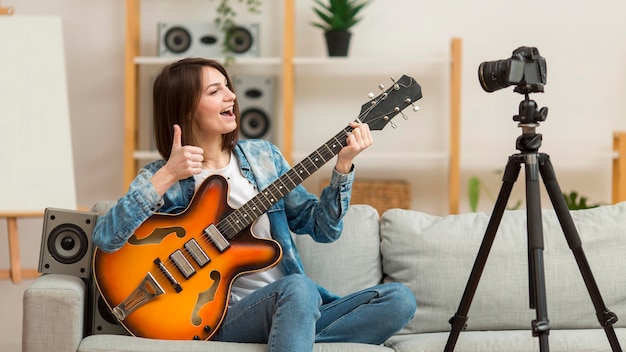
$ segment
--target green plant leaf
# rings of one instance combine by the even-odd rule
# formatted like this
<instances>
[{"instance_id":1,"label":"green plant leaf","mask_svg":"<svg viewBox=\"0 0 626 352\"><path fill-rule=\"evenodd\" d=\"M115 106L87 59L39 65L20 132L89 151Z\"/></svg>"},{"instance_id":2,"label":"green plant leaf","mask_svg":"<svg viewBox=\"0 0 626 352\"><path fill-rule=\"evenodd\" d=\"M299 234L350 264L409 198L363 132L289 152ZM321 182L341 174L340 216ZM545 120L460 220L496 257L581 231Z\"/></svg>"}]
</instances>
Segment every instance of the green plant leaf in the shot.
<instances>
[{"instance_id":1,"label":"green plant leaf","mask_svg":"<svg viewBox=\"0 0 626 352\"><path fill-rule=\"evenodd\" d=\"M584 196L579 196L578 192L574 191L569 192L571 193L563 193L564 198L567 206L569 210L578 210L594 208L602 205L602 203L588 204L588 198Z\"/></svg>"},{"instance_id":2,"label":"green plant leaf","mask_svg":"<svg viewBox=\"0 0 626 352\"><path fill-rule=\"evenodd\" d=\"M478 208L478 204L480 196L480 180L476 177L470 177L468 184L468 195L470 208L472 212L476 212Z\"/></svg>"},{"instance_id":3,"label":"green plant leaf","mask_svg":"<svg viewBox=\"0 0 626 352\"><path fill-rule=\"evenodd\" d=\"M356 16L370 3L370 0L327 0L327 2L322 2L322 0L312 0L317 7L313 7L314 12L322 22L312 22L311 24L326 31L337 30L342 30L346 31L355 25L362 19Z\"/></svg>"}]
</instances>

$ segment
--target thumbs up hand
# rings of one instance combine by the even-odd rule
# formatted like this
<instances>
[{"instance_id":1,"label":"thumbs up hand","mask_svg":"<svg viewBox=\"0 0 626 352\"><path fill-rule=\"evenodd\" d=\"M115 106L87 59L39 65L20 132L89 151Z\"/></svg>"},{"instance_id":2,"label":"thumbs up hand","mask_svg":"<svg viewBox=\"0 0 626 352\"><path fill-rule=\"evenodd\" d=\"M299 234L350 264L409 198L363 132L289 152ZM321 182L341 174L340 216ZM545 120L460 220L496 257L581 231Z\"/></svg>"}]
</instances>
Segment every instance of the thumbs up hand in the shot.
<instances>
[{"instance_id":1,"label":"thumbs up hand","mask_svg":"<svg viewBox=\"0 0 626 352\"><path fill-rule=\"evenodd\" d=\"M172 147L169 158L165 166L172 175L178 180L184 179L201 172L203 158L203 150L202 148L190 145L183 146L181 141L182 139L182 133L179 125L173 125L174 131Z\"/></svg>"},{"instance_id":2,"label":"thumbs up hand","mask_svg":"<svg viewBox=\"0 0 626 352\"><path fill-rule=\"evenodd\" d=\"M201 172L202 162L204 158L203 154L204 152L202 148L190 145L182 146L182 132L179 125L173 125L174 131L172 147L169 158L164 166L154 174L151 180L156 190L161 196L176 182Z\"/></svg>"}]
</instances>

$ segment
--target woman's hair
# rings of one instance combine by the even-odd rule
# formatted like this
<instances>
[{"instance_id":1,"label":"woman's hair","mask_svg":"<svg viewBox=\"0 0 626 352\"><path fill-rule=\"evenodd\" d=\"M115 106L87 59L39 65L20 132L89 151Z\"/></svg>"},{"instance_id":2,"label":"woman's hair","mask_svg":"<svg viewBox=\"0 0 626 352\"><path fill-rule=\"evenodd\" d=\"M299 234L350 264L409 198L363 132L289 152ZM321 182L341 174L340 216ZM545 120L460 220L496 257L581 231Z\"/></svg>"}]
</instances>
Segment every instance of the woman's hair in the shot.
<instances>
[{"instance_id":1,"label":"woman's hair","mask_svg":"<svg viewBox=\"0 0 626 352\"><path fill-rule=\"evenodd\" d=\"M187 58L165 66L155 80L153 90L153 123L155 142L160 155L166 160L170 157L173 140L173 127L175 123L181 127L182 135L182 145L197 145L192 131L193 119L203 90L202 71L204 67L213 67L223 74L226 78L229 89L233 90L233 84L223 65L214 60L199 58ZM222 149L232 151L238 139L238 128L229 133L222 135ZM238 127L240 122L240 115L237 102L235 99L234 112Z\"/></svg>"}]
</instances>

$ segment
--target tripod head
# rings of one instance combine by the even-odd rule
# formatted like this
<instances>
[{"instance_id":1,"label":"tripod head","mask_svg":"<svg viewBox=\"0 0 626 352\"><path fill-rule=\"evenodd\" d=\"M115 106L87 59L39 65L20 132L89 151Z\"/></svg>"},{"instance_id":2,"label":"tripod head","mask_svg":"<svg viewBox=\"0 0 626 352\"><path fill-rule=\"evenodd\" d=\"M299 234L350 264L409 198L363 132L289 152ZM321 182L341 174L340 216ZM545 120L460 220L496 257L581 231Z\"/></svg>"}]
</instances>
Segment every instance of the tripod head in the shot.
<instances>
[{"instance_id":1,"label":"tripod head","mask_svg":"<svg viewBox=\"0 0 626 352\"><path fill-rule=\"evenodd\" d=\"M535 133L535 129L539 126L539 122L545 121L548 114L548 107L543 107L538 109L537 103L529 98L529 92L525 93L525 98L519 105L519 109L518 114L513 116L513 120L519 122L517 127L522 127L523 134L516 139L516 149L522 152L536 152L541 145L542 135Z\"/></svg>"}]
</instances>

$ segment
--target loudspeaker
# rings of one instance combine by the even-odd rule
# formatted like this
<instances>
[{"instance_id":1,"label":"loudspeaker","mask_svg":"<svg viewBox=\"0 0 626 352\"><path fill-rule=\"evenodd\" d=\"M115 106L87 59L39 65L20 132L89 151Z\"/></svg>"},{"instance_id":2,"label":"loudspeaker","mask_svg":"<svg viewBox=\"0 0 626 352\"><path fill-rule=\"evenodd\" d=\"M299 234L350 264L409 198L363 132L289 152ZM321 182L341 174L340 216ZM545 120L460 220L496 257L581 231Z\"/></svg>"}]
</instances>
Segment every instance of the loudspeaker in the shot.
<instances>
[{"instance_id":1,"label":"loudspeaker","mask_svg":"<svg viewBox=\"0 0 626 352\"><path fill-rule=\"evenodd\" d=\"M126 335L131 335L117 320L109 309L106 303L100 294L94 279L91 278L89 287L91 299L88 307L89 311L87 315L90 325L87 330L93 335L103 334Z\"/></svg>"},{"instance_id":2,"label":"loudspeaker","mask_svg":"<svg viewBox=\"0 0 626 352\"><path fill-rule=\"evenodd\" d=\"M240 24L235 26L229 31L227 36L213 24L208 22L166 23L158 23L158 56L177 57L183 56L188 57L216 57L223 56L223 45L225 40L228 40L228 47L232 55L236 57L259 57L259 25L254 23L248 24Z\"/></svg>"},{"instance_id":3,"label":"loudspeaker","mask_svg":"<svg viewBox=\"0 0 626 352\"><path fill-rule=\"evenodd\" d=\"M42 273L56 273L72 275L87 279L91 273L91 264L93 251L91 238L97 217L96 213L53 208L46 208L45 211L38 271Z\"/></svg>"},{"instance_id":4,"label":"loudspeaker","mask_svg":"<svg viewBox=\"0 0 626 352\"><path fill-rule=\"evenodd\" d=\"M240 120L240 130L242 138L247 139L264 139L271 140L273 134L272 125L272 121L275 115L274 108L275 104L274 95L275 78L270 76L241 76L233 78L241 115Z\"/></svg>"}]
</instances>

